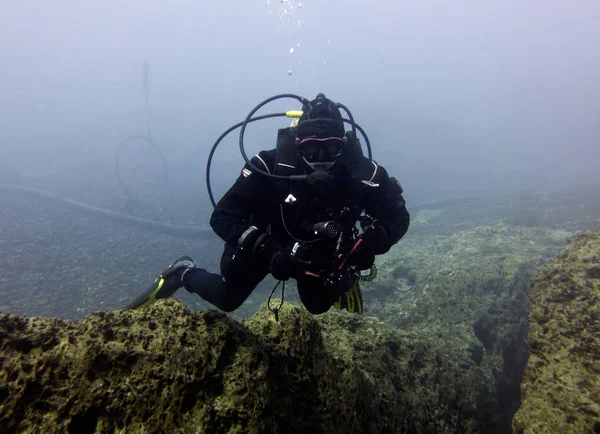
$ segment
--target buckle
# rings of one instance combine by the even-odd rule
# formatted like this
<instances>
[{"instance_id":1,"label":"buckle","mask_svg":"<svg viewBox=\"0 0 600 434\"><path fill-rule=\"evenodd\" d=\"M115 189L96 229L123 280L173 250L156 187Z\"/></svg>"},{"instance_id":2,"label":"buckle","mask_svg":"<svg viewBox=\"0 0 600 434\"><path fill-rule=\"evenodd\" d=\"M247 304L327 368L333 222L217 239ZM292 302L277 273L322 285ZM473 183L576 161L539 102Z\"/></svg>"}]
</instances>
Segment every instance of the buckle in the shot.
<instances>
[{"instance_id":1,"label":"buckle","mask_svg":"<svg viewBox=\"0 0 600 434\"><path fill-rule=\"evenodd\" d=\"M245 230L239 238L238 241L238 247L243 249L245 246L245 242L248 236L252 233L259 230L258 229L257 227L252 225Z\"/></svg>"}]
</instances>

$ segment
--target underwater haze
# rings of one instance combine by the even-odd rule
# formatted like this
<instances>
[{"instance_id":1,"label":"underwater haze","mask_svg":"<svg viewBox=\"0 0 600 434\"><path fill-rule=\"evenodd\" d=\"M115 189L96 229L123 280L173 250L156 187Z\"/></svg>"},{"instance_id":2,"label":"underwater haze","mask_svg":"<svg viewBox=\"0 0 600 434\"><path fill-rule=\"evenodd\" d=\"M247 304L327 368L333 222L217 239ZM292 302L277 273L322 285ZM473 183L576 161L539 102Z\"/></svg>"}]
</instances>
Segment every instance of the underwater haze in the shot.
<instances>
[{"instance_id":1,"label":"underwater haze","mask_svg":"<svg viewBox=\"0 0 600 434\"><path fill-rule=\"evenodd\" d=\"M54 2L26 1L4 3L0 17L0 158L26 176L93 178L93 183L114 183L114 151L127 136L146 133L146 110L141 72L146 58L149 66L149 109L152 138L160 144L168 162L181 178L201 182L208 151L217 137L263 99L278 93L295 93L312 99L319 91L349 107L372 141L374 156L402 181L409 204L458 196L529 189L550 189L567 185L598 182L600 87L600 59L598 52L600 5L594 1L394 2L265 0L214 2L200 1ZM273 146L279 121L250 129L249 152ZM241 168L235 137L223 143L219 155L227 168ZM126 161L153 172L158 161L153 154L127 156ZM300 109L293 99L278 107ZM232 176L216 183L230 184Z\"/></svg>"}]
</instances>

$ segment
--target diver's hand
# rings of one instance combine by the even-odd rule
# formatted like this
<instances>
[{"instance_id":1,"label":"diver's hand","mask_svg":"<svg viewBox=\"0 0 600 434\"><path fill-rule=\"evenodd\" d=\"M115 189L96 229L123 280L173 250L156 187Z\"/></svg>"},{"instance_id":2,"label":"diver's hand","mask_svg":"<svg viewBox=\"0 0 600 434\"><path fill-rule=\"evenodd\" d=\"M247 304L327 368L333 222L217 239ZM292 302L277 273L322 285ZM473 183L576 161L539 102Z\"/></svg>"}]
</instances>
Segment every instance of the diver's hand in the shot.
<instances>
[{"instance_id":1,"label":"diver's hand","mask_svg":"<svg viewBox=\"0 0 600 434\"><path fill-rule=\"evenodd\" d=\"M292 277L294 270L294 266L290 252L286 251L282 245L270 236L260 247L260 253L268 262L269 270L275 279L285 281Z\"/></svg>"},{"instance_id":2,"label":"diver's hand","mask_svg":"<svg viewBox=\"0 0 600 434\"><path fill-rule=\"evenodd\" d=\"M373 266L375 259L375 254L372 248L366 243L362 242L354 249L351 252L346 259L346 266L353 266L360 270L365 270L369 269Z\"/></svg>"},{"instance_id":3,"label":"diver's hand","mask_svg":"<svg viewBox=\"0 0 600 434\"><path fill-rule=\"evenodd\" d=\"M334 275L327 279L325 287L335 298L339 297L349 290L359 278L358 272L346 266L342 272L336 273Z\"/></svg>"},{"instance_id":4,"label":"diver's hand","mask_svg":"<svg viewBox=\"0 0 600 434\"><path fill-rule=\"evenodd\" d=\"M359 238L363 239L363 243L368 246L373 250L375 254L382 254L387 252L391 247L386 230L384 228L381 224L376 223L359 237Z\"/></svg>"},{"instance_id":5,"label":"diver's hand","mask_svg":"<svg viewBox=\"0 0 600 434\"><path fill-rule=\"evenodd\" d=\"M364 233L360 235L354 248L348 255L346 261L347 265L356 267L360 270L367 270L373 266L376 254L386 253L389 249L389 243L386 231L381 225L375 225Z\"/></svg>"},{"instance_id":6,"label":"diver's hand","mask_svg":"<svg viewBox=\"0 0 600 434\"><path fill-rule=\"evenodd\" d=\"M290 255L282 251L279 251L272 257L270 265L270 270L272 275L275 279L283 281L287 281L293 274L293 270L294 270Z\"/></svg>"}]
</instances>

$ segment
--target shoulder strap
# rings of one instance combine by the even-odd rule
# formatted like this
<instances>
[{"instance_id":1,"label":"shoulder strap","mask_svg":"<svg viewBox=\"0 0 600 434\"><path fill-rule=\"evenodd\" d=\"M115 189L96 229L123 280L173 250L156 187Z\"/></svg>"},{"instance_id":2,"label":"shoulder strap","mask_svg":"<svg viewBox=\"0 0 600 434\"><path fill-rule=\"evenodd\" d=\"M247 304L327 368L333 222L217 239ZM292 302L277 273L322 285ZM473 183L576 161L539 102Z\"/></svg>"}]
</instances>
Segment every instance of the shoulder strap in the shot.
<instances>
[{"instance_id":1,"label":"shoulder strap","mask_svg":"<svg viewBox=\"0 0 600 434\"><path fill-rule=\"evenodd\" d=\"M286 127L278 130L276 153L275 161L274 174L284 176L289 176L293 175L297 164L298 154L298 150L296 140L296 129L292 127Z\"/></svg>"},{"instance_id":2,"label":"shoulder strap","mask_svg":"<svg viewBox=\"0 0 600 434\"><path fill-rule=\"evenodd\" d=\"M361 143L358 137L354 134L352 130L346 132L345 136L347 145L347 149L350 155L350 158L356 159L364 156L362 149Z\"/></svg>"},{"instance_id":3,"label":"shoulder strap","mask_svg":"<svg viewBox=\"0 0 600 434\"><path fill-rule=\"evenodd\" d=\"M370 187L377 187L380 186L374 182L376 178L378 173L378 164L374 161L370 161L365 157L360 157L355 163L351 171L351 175L352 179L361 183L365 186Z\"/></svg>"}]
</instances>

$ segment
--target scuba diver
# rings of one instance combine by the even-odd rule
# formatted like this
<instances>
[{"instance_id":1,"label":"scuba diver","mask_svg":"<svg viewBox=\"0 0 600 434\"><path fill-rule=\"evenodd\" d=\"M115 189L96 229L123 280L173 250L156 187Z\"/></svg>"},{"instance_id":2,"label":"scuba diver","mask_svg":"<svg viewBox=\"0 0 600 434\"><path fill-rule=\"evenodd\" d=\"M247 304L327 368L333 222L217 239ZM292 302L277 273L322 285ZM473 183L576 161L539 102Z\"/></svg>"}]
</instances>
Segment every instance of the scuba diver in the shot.
<instances>
[{"instance_id":1,"label":"scuba diver","mask_svg":"<svg viewBox=\"0 0 600 434\"><path fill-rule=\"evenodd\" d=\"M301 114L290 127L278 130L277 149L264 150L248 160L242 148L242 154L247 162L234 184L216 205L210 221L213 231L226 242L220 263L221 275L197 267L191 258L184 255L163 271L146 292L131 303L128 308L144 307L159 299L169 297L181 287L226 312L237 310L269 272L279 282L295 278L300 300L313 315L323 313L334 307L362 314L362 297L359 285L361 271L373 268L375 256L386 253L408 230L410 217L405 205L400 184L372 159L364 156L355 128L346 133L340 107L347 109L320 94L312 101L302 98L303 106ZM251 113L243 124L240 144L243 149L243 131ZM369 149L368 139L361 128Z\"/></svg>"}]
</instances>

